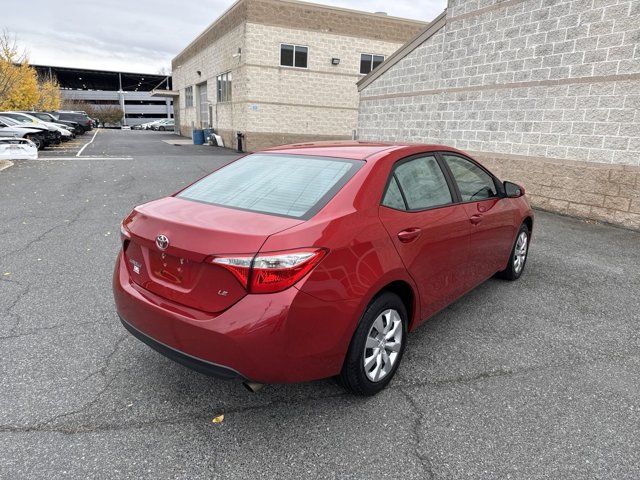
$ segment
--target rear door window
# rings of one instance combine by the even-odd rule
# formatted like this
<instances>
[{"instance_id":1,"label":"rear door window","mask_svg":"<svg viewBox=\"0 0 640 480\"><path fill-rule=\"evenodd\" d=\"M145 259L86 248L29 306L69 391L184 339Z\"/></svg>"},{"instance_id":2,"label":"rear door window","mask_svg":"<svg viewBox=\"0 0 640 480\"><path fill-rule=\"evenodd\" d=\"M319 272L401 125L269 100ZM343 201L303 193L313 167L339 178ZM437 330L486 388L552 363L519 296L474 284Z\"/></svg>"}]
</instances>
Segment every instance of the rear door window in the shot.
<instances>
[{"instance_id":1,"label":"rear door window","mask_svg":"<svg viewBox=\"0 0 640 480\"><path fill-rule=\"evenodd\" d=\"M400 201L404 202L407 210L423 210L453 203L453 198L444 174L434 155L425 155L399 163L394 169L392 179L383 200L383 205L397 209ZM400 200L397 197L400 193ZM394 192L397 188L398 193Z\"/></svg>"},{"instance_id":2,"label":"rear door window","mask_svg":"<svg viewBox=\"0 0 640 480\"><path fill-rule=\"evenodd\" d=\"M242 158L218 170L179 193L176 197L190 200L238 209L302 219L310 218L329 202L333 197L363 165L363 161L323 157L296 155L268 154L254 154Z\"/></svg>"},{"instance_id":3,"label":"rear door window","mask_svg":"<svg viewBox=\"0 0 640 480\"><path fill-rule=\"evenodd\" d=\"M385 196L382 203L385 206L398 210L406 210L406 205L401 192L400 191L395 175L391 177Z\"/></svg>"}]
</instances>

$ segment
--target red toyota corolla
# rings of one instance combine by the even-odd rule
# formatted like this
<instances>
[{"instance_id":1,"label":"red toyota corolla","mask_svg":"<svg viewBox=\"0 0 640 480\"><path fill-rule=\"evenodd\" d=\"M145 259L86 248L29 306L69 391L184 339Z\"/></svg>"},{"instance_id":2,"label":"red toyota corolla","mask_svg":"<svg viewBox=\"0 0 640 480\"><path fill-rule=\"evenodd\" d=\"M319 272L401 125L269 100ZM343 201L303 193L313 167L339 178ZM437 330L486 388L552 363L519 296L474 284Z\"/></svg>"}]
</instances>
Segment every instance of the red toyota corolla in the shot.
<instances>
[{"instance_id":1,"label":"red toyota corolla","mask_svg":"<svg viewBox=\"0 0 640 480\"><path fill-rule=\"evenodd\" d=\"M216 171L170 197L139 206L122 222L122 249L116 264L113 283L116 306L125 327L136 337L167 356L198 371L223 378L241 378L253 391L266 383L298 382L337 376L343 386L354 394L374 395L388 384L400 364L408 333L449 304L495 274L515 281L524 270L533 224L533 213L519 185L502 182L462 151L440 145L396 145L348 142L288 146L248 155Z\"/></svg>"}]
</instances>

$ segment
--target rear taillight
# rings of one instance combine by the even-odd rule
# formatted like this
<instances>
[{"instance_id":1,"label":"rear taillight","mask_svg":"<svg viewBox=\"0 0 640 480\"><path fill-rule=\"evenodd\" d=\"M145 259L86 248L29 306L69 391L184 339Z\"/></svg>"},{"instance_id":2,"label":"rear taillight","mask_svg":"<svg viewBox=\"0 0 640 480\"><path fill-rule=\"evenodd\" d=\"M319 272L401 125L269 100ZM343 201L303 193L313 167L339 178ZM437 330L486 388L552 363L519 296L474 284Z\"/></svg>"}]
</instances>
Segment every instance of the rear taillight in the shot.
<instances>
[{"instance_id":1,"label":"rear taillight","mask_svg":"<svg viewBox=\"0 0 640 480\"><path fill-rule=\"evenodd\" d=\"M130 233L123 223L121 223L120 226L120 233L121 239L123 242L131 239L131 237Z\"/></svg>"},{"instance_id":2,"label":"rear taillight","mask_svg":"<svg viewBox=\"0 0 640 480\"><path fill-rule=\"evenodd\" d=\"M245 289L247 289L249 276L253 257L215 257L210 259L211 263L222 266L231 272L235 276Z\"/></svg>"},{"instance_id":3,"label":"rear taillight","mask_svg":"<svg viewBox=\"0 0 640 480\"><path fill-rule=\"evenodd\" d=\"M267 253L260 253L254 257L248 256L216 256L209 259L210 263L216 264L230 271L250 293L272 293L284 290L295 284L312 270L322 259L327 253L327 249L317 248L304 249Z\"/></svg>"}]
</instances>

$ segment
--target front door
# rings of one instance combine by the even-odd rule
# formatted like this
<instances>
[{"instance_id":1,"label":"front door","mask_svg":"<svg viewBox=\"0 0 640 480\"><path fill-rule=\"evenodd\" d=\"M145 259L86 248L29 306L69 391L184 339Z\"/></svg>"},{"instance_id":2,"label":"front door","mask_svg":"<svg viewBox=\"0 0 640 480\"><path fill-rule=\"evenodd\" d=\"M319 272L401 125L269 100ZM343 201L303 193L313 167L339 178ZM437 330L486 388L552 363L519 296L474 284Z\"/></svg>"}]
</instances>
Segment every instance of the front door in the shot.
<instances>
[{"instance_id":1,"label":"front door","mask_svg":"<svg viewBox=\"0 0 640 480\"><path fill-rule=\"evenodd\" d=\"M513 213L509 202L499 196L496 182L493 176L471 160L461 155L443 152L442 157L450 171L454 180L471 225L471 234L469 248L469 278L472 287L479 284L500 270L504 268L511 250L513 238L515 234L513 223Z\"/></svg>"},{"instance_id":2,"label":"front door","mask_svg":"<svg viewBox=\"0 0 640 480\"><path fill-rule=\"evenodd\" d=\"M466 289L466 266L470 228L470 224L464 205L454 205L454 195L435 154L422 154L400 161L394 166L379 213L382 222L389 234L405 266L418 286L421 303L421 320L426 319L459 297Z\"/></svg>"}]
</instances>

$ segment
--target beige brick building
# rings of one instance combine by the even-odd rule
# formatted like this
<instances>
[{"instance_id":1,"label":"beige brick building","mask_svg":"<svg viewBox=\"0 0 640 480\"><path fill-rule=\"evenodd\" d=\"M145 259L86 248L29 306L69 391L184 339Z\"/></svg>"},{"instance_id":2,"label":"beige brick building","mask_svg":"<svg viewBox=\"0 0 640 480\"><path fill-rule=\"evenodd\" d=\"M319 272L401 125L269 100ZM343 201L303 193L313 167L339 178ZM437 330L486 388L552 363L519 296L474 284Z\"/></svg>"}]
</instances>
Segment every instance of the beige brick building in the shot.
<instances>
[{"instance_id":1,"label":"beige brick building","mask_svg":"<svg viewBox=\"0 0 640 480\"><path fill-rule=\"evenodd\" d=\"M640 229L640 0L449 0L448 9L374 72L360 81L360 108L358 130L360 139L444 143L470 151L502 177L524 184L535 207Z\"/></svg>"},{"instance_id":2,"label":"beige brick building","mask_svg":"<svg viewBox=\"0 0 640 480\"><path fill-rule=\"evenodd\" d=\"M223 138L227 146L235 146L234 135L237 130L244 133L249 150L286 143L316 140L351 138L357 124L358 94L356 84L364 75L427 25L422 22L290 0L239 0L180 53L172 61L174 89L180 93L174 107L181 134L190 136L193 128L213 127Z\"/></svg>"}]
</instances>

